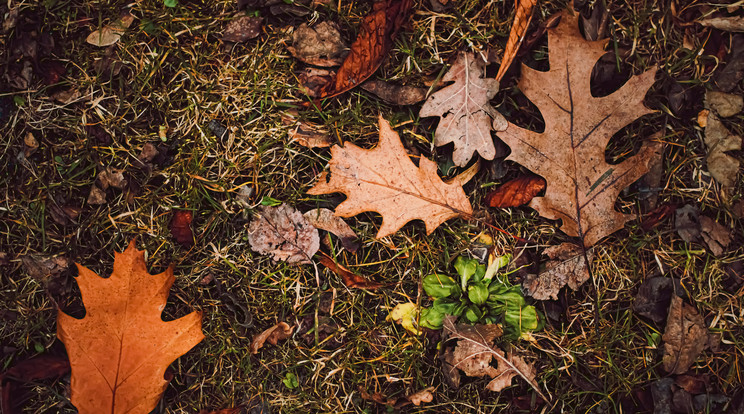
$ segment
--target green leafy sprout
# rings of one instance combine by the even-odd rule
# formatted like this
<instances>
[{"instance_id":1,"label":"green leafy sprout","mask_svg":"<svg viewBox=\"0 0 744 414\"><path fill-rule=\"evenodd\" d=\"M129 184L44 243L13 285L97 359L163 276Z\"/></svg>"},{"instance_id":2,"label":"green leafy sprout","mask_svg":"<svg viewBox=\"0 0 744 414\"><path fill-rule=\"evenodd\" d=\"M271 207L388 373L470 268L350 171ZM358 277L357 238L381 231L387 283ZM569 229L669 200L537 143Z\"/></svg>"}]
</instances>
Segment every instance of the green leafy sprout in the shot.
<instances>
[{"instance_id":1,"label":"green leafy sprout","mask_svg":"<svg viewBox=\"0 0 744 414\"><path fill-rule=\"evenodd\" d=\"M436 273L426 276L422 282L425 292L434 299L432 306L421 309L419 325L432 329L441 329L445 315L453 315L470 323L502 324L507 336L520 337L524 334L541 329L544 321L534 306L528 304L519 287L508 283L508 272L500 278L494 276L510 262L511 255L497 257L487 266L479 263L476 259L471 259L461 256L456 259L454 266L459 278L459 282L450 276Z\"/></svg>"}]
</instances>

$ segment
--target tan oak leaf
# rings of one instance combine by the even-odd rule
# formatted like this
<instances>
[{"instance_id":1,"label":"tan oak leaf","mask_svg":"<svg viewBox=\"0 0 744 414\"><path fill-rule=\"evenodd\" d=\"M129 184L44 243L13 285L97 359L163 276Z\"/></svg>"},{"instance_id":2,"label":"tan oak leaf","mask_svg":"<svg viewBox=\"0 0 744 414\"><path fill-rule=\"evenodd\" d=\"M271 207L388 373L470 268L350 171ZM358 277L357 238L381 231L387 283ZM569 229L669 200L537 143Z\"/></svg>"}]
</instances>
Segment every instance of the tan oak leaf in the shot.
<instances>
[{"instance_id":1,"label":"tan oak leaf","mask_svg":"<svg viewBox=\"0 0 744 414\"><path fill-rule=\"evenodd\" d=\"M509 123L507 129L497 134L513 150L508 158L545 177L547 185L544 197L535 197L529 205L546 218L562 220L561 228L567 235L580 237L587 248L606 236L620 229L635 216L620 213L613 208L620 192L648 171L653 160L661 156L663 143L647 141L637 154L618 164L608 164L605 160L605 150L612 135L636 119L651 112L643 103L644 95L654 82L655 68L633 77L617 91L607 96L593 97L590 90L590 80L594 64L603 55L607 40L586 41L578 30L578 16L565 12L558 27L549 30L548 41L550 70L544 73L523 65L519 88L540 110L545 121L545 132L539 133Z\"/></svg>"},{"instance_id":2,"label":"tan oak leaf","mask_svg":"<svg viewBox=\"0 0 744 414\"><path fill-rule=\"evenodd\" d=\"M502 128L506 126L506 120L488 103L498 90L498 80L484 77L485 62L481 58L469 53L461 53L448 72L443 77L442 82L454 82L432 94L422 107L419 113L420 117L439 116L441 120L434 134L434 145L441 146L454 142L453 162L458 166L465 166L477 151L483 159L492 160L497 154L491 134L492 125Z\"/></svg>"},{"instance_id":3,"label":"tan oak leaf","mask_svg":"<svg viewBox=\"0 0 744 414\"><path fill-rule=\"evenodd\" d=\"M438 176L436 163L423 157L419 159L418 167L411 161L397 133L390 127L389 123L379 116L380 140L375 148L367 150L349 143L341 147L337 145L331 148L332 158L329 164L330 172L321 174L316 185L307 192L315 195L342 192L348 196L335 210L335 215L349 217L365 212L372 211L382 214L383 222L377 234L378 238L390 235L410 221L417 219L423 220L428 234L446 220L460 216L469 216L473 210L461 186L466 177L459 176L446 183Z\"/></svg>"}]
</instances>

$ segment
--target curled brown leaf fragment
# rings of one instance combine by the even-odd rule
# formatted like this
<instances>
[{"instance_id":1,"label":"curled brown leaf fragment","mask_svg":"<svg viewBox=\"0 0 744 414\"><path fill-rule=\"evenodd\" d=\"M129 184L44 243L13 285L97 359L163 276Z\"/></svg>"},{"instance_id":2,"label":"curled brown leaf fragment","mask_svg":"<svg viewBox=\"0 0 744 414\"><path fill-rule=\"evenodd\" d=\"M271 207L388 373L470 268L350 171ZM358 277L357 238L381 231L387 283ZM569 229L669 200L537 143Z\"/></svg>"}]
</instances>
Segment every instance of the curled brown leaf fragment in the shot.
<instances>
[{"instance_id":1,"label":"curled brown leaf fragment","mask_svg":"<svg viewBox=\"0 0 744 414\"><path fill-rule=\"evenodd\" d=\"M377 282L373 282L361 276L354 273L342 266L334 262L332 258L321 251L318 258L319 262L342 278L344 285L350 288L354 288L374 290L384 286L383 284Z\"/></svg>"},{"instance_id":2,"label":"curled brown leaf fragment","mask_svg":"<svg viewBox=\"0 0 744 414\"><path fill-rule=\"evenodd\" d=\"M505 183L496 189L490 192L486 196L486 204L491 207L503 208L520 206L528 203L536 196L545 189L546 182L542 177L532 174L520 176Z\"/></svg>"},{"instance_id":3,"label":"curled brown leaf fragment","mask_svg":"<svg viewBox=\"0 0 744 414\"><path fill-rule=\"evenodd\" d=\"M194 246L194 236L191 227L193 219L193 212L188 210L178 210L174 212L170 225L171 234L178 243L186 247Z\"/></svg>"},{"instance_id":4,"label":"curled brown leaf fragment","mask_svg":"<svg viewBox=\"0 0 744 414\"><path fill-rule=\"evenodd\" d=\"M378 79L370 79L362 84L362 89L374 94L386 101L398 105L412 105L422 101L426 98L427 88L422 88L410 86L392 84Z\"/></svg>"},{"instance_id":5,"label":"curled brown leaf fragment","mask_svg":"<svg viewBox=\"0 0 744 414\"><path fill-rule=\"evenodd\" d=\"M298 210L288 205L284 204L277 207L265 207L261 209L260 216L252 221L248 229L248 240L252 250L265 255L271 255L274 261L285 261L289 263L311 263L311 257L319 250L320 242L318 230L309 223Z\"/></svg>"},{"instance_id":6,"label":"curled brown leaf fragment","mask_svg":"<svg viewBox=\"0 0 744 414\"><path fill-rule=\"evenodd\" d=\"M514 20L511 27L509 37L504 52L504 56L495 79L500 81L510 66L517 53L520 46L525 37L526 32L532 18L532 11L538 0L519 0L515 2L516 11Z\"/></svg>"},{"instance_id":7,"label":"curled brown leaf fragment","mask_svg":"<svg viewBox=\"0 0 744 414\"><path fill-rule=\"evenodd\" d=\"M87 37L86 42L92 45L102 47L113 45L119 41L121 37L131 25L134 20L134 16L127 12L117 20L102 28L93 32Z\"/></svg>"},{"instance_id":8,"label":"curled brown leaf fragment","mask_svg":"<svg viewBox=\"0 0 744 414\"><path fill-rule=\"evenodd\" d=\"M279 341L282 341L290 337L296 326L291 326L283 321L267 329L252 339L250 346L250 352L253 354L257 354L260 349L264 346L266 342L272 345L277 345Z\"/></svg>"},{"instance_id":9,"label":"curled brown leaf fragment","mask_svg":"<svg viewBox=\"0 0 744 414\"><path fill-rule=\"evenodd\" d=\"M225 29L222 39L224 41L239 43L258 37L260 35L263 19L259 17L249 16L240 16L229 22Z\"/></svg>"},{"instance_id":10,"label":"curled brown leaf fragment","mask_svg":"<svg viewBox=\"0 0 744 414\"><path fill-rule=\"evenodd\" d=\"M313 123L300 121L296 127L288 133L290 139L298 144L308 148L322 148L329 147L335 143L335 141L328 132L320 125Z\"/></svg>"},{"instance_id":11,"label":"curled brown leaf fragment","mask_svg":"<svg viewBox=\"0 0 744 414\"><path fill-rule=\"evenodd\" d=\"M357 240L357 236L351 228L342 218L335 215L331 210L323 208L317 208L302 214L309 223L318 229L327 231L337 236L340 240L343 247L352 254L356 252L359 247Z\"/></svg>"},{"instance_id":12,"label":"curled brown leaf fragment","mask_svg":"<svg viewBox=\"0 0 744 414\"><path fill-rule=\"evenodd\" d=\"M308 64L316 66L329 67L341 65L348 52L348 48L342 39L338 28L335 23L324 21L311 27L305 22L295 30L292 37L292 45L288 47L289 52L296 58Z\"/></svg>"},{"instance_id":13,"label":"curled brown leaf fragment","mask_svg":"<svg viewBox=\"0 0 744 414\"><path fill-rule=\"evenodd\" d=\"M672 374L683 374L687 371L707 345L709 341L708 330L702 317L693 306L685 304L682 298L673 294L665 331L662 337L664 344L664 354L662 362L664 370Z\"/></svg>"},{"instance_id":14,"label":"curled brown leaf fragment","mask_svg":"<svg viewBox=\"0 0 744 414\"><path fill-rule=\"evenodd\" d=\"M586 260L592 261L593 255L593 249L586 250L586 258L581 247L571 243L563 243L559 245L547 248L544 252L550 259L546 264L545 269L537 275L529 274L525 277L522 284L525 294L539 300L556 299L560 289L567 285L573 290L577 290L590 276L589 270Z\"/></svg>"}]
</instances>

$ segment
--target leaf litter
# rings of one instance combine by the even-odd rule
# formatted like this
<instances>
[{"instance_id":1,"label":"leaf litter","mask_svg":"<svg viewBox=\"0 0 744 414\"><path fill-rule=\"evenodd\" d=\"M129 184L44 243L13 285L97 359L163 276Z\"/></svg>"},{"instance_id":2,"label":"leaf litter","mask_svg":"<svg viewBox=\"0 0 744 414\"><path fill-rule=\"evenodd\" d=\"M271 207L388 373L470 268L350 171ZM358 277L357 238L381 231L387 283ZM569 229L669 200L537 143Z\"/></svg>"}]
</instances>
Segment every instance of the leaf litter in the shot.
<instances>
[{"instance_id":1,"label":"leaf litter","mask_svg":"<svg viewBox=\"0 0 744 414\"><path fill-rule=\"evenodd\" d=\"M274 261L285 261L291 264L308 264L320 247L319 231L307 221L299 211L289 205L283 204L277 207L268 206L262 207L257 218L252 221L248 229L248 240L252 250L264 255L270 255Z\"/></svg>"}]
</instances>

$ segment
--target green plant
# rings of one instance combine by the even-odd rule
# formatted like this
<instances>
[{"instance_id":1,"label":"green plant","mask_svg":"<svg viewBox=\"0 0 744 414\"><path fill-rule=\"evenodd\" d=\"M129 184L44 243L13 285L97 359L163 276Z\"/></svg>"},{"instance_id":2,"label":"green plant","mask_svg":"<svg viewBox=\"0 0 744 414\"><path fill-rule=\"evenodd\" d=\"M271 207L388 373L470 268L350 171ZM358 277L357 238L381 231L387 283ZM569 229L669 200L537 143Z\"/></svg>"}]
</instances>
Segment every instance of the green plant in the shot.
<instances>
[{"instance_id":1,"label":"green plant","mask_svg":"<svg viewBox=\"0 0 744 414\"><path fill-rule=\"evenodd\" d=\"M518 337L524 333L540 329L543 321L534 306L528 305L519 287L511 285L506 277L500 278L494 277L499 270L507 265L511 257L509 254L494 259L488 267L474 259L469 259L461 256L456 259L454 266L459 278L459 283L450 276L436 273L426 276L423 281L424 291L434 299L432 306L421 310L420 325L432 329L441 329L444 317L448 315L454 315L470 323L503 323L506 333Z\"/></svg>"}]
</instances>

